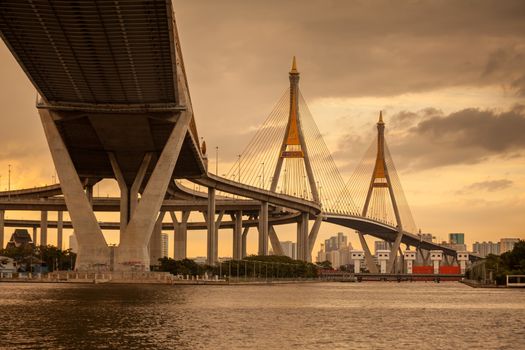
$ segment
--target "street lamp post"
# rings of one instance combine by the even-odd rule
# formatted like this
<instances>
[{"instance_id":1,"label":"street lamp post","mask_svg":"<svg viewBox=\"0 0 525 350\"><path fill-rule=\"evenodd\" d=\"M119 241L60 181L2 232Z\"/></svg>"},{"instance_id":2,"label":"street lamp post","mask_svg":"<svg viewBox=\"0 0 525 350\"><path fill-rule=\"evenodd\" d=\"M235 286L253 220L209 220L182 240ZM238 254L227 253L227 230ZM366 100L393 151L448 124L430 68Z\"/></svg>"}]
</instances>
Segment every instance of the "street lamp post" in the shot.
<instances>
[{"instance_id":1,"label":"street lamp post","mask_svg":"<svg viewBox=\"0 0 525 350\"><path fill-rule=\"evenodd\" d=\"M219 152L219 148L220 147L216 146L216 173L217 177L219 175L218 168L218 162Z\"/></svg>"},{"instance_id":2,"label":"street lamp post","mask_svg":"<svg viewBox=\"0 0 525 350\"><path fill-rule=\"evenodd\" d=\"M11 176L11 164L8 164L8 200L10 200L10 194L11 186L10 187L11 180L10 182Z\"/></svg>"}]
</instances>

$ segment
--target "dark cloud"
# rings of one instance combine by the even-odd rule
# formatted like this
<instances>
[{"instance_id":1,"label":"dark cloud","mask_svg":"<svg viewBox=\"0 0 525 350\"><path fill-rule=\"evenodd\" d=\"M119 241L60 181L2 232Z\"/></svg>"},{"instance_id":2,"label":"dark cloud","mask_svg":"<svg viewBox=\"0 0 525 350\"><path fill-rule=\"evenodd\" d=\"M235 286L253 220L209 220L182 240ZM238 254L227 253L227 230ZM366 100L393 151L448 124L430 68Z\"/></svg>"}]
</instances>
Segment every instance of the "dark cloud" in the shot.
<instances>
[{"instance_id":1,"label":"dark cloud","mask_svg":"<svg viewBox=\"0 0 525 350\"><path fill-rule=\"evenodd\" d=\"M486 161L495 156L522 162L525 154L525 106L517 105L509 110L501 112L471 108L448 114L434 108L428 108L417 112L403 111L391 116L386 126L386 135L387 143L397 168L402 171L415 171L460 164L475 164ZM348 153L348 149L359 149L362 153L375 139L376 131L375 127L359 132L354 130L341 138L334 153L334 157L338 160L343 172L353 171L363 155ZM374 148L367 157L375 157L375 148Z\"/></svg>"},{"instance_id":2,"label":"dark cloud","mask_svg":"<svg viewBox=\"0 0 525 350\"><path fill-rule=\"evenodd\" d=\"M462 190L457 193L459 194L468 193L478 191L483 191L494 192L503 190L508 188L513 185L513 181L506 179L500 179L498 180L490 180L479 182L474 183L466 187Z\"/></svg>"},{"instance_id":3,"label":"dark cloud","mask_svg":"<svg viewBox=\"0 0 525 350\"><path fill-rule=\"evenodd\" d=\"M404 131L397 131L396 137L388 140L391 149L397 164L404 164L404 168L421 169L458 164L475 164L494 156L507 157L517 157L525 148L525 106L519 105L507 111L499 112L491 110L482 110L474 108L466 109L447 115L432 114L429 118L424 116L429 111L424 111L413 114L412 119L421 121ZM406 111L399 114L406 117ZM396 115L392 118L396 120Z\"/></svg>"}]
</instances>

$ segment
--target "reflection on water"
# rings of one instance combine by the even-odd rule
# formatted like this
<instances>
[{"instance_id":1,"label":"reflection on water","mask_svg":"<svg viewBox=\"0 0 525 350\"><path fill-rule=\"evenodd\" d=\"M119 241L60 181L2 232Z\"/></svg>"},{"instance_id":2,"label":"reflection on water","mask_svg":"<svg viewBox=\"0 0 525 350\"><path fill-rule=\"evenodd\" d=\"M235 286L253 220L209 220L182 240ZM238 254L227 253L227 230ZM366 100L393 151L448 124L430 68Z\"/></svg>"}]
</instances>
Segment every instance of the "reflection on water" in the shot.
<instances>
[{"instance_id":1,"label":"reflection on water","mask_svg":"<svg viewBox=\"0 0 525 350\"><path fill-rule=\"evenodd\" d=\"M265 286L202 286L23 284L0 283L0 348L46 348L61 349L98 348L225 349L240 348L273 349L360 349L379 348L400 349L423 348L462 349L467 347L488 349L525 348L525 290L472 289L457 283L403 283L371 282L367 283L335 283Z\"/></svg>"}]
</instances>

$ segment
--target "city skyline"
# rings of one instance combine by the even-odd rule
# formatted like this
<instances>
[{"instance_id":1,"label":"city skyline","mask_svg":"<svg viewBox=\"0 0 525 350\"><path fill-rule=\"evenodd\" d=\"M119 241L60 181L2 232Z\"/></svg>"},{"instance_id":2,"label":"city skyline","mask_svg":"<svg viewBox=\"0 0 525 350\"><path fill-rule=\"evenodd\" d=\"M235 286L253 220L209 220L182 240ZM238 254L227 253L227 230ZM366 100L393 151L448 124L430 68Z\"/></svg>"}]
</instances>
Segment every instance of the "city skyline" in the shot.
<instances>
[{"instance_id":1,"label":"city skyline","mask_svg":"<svg viewBox=\"0 0 525 350\"><path fill-rule=\"evenodd\" d=\"M524 238L522 213L525 209L523 142L520 131L525 130L524 88L523 65L524 46L520 41L524 26L513 10L518 3L508 2L493 9L489 2L480 4L474 10L464 4L450 3L441 6L423 2L420 7L407 3L392 8L385 2L389 15L370 20L376 15L369 5L332 2L317 18L319 2L312 2L304 6L274 2L249 7L237 2L194 4L176 1L176 10L197 123L210 149L219 146L219 174L226 173L270 110L285 87L291 56L296 54L302 77L301 86L311 110L344 178L348 179L373 138L378 111L383 109L386 125L386 136L408 200L418 226L425 232L432 232L441 242L451 232L465 232L469 247L474 241L497 240L506 237ZM5 145L0 154L0 188L6 188L8 163L12 165L12 188L31 187L53 182L54 171L34 105L34 89L3 43L0 47L1 73L10 84L4 84L0 89L7 127L0 132ZM190 239L188 255L202 255L204 234L195 233ZM414 16L410 22L404 22L404 12L422 14L434 10L441 24L437 26L432 17ZM318 243L337 229L323 223ZM191 24L197 17L207 21L208 36L202 36L203 28ZM279 234L281 241L293 238L293 229L282 229ZM264 35L253 35L265 22L271 29ZM111 185L104 183L99 190L101 194L112 193ZM346 230L352 243L358 247L358 240L351 230ZM230 244L221 238L220 250L229 249ZM215 171L214 156L210 156L210 170ZM277 15L271 19L267 15L270 11ZM493 129L501 135L494 138Z\"/></svg>"}]
</instances>

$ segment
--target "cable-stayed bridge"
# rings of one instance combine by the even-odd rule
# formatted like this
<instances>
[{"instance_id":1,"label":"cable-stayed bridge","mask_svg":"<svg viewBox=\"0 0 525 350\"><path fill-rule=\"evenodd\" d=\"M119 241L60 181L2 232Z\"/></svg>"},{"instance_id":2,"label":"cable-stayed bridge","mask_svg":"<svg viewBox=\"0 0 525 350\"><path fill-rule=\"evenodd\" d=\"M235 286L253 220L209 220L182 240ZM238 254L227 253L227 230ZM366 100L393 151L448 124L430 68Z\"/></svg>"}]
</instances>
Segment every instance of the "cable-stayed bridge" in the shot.
<instances>
[{"instance_id":1,"label":"cable-stayed bridge","mask_svg":"<svg viewBox=\"0 0 525 350\"><path fill-rule=\"evenodd\" d=\"M47 244L47 212L42 205L68 210L79 246L77 269L147 270L160 256L160 236L165 215L170 214L175 235L175 258L186 257L187 229L207 229L207 259L211 265L218 259L218 229L233 228L233 258L242 258L246 253L246 237L249 227L257 226L259 238L259 254L268 254L270 241L275 253L282 253L275 226L292 222L297 223L298 259L309 260L322 220L357 230L372 271L372 258L363 235L371 235L392 242L388 270L393 268L401 243L425 250L440 249L454 258L456 251L421 240L415 233L415 226L384 138L384 122L378 122L378 137L349 182L345 184L299 89L299 74L295 58L290 73L290 86L227 176L223 178L208 173L205 150L198 144L197 122L193 111L181 48L171 2L162 0L126 1L87 1L77 2L42 0L25 1L5 0L0 5L0 31L3 40L38 91L37 107L60 182L60 192L56 186L0 194L0 238L3 243L5 210L16 210L22 198L26 199L25 207L41 211L41 244ZM112 255L101 229L108 227L97 220L94 212L101 209L120 212L120 244ZM120 190L120 197L103 204L93 196L93 185L106 178L115 178ZM206 193L201 193L181 184L181 178L208 188ZM188 222L191 211L203 212L202 223ZM60 231L64 225L60 214L55 225ZM32 197L40 197L40 203L29 203Z\"/></svg>"}]
</instances>

